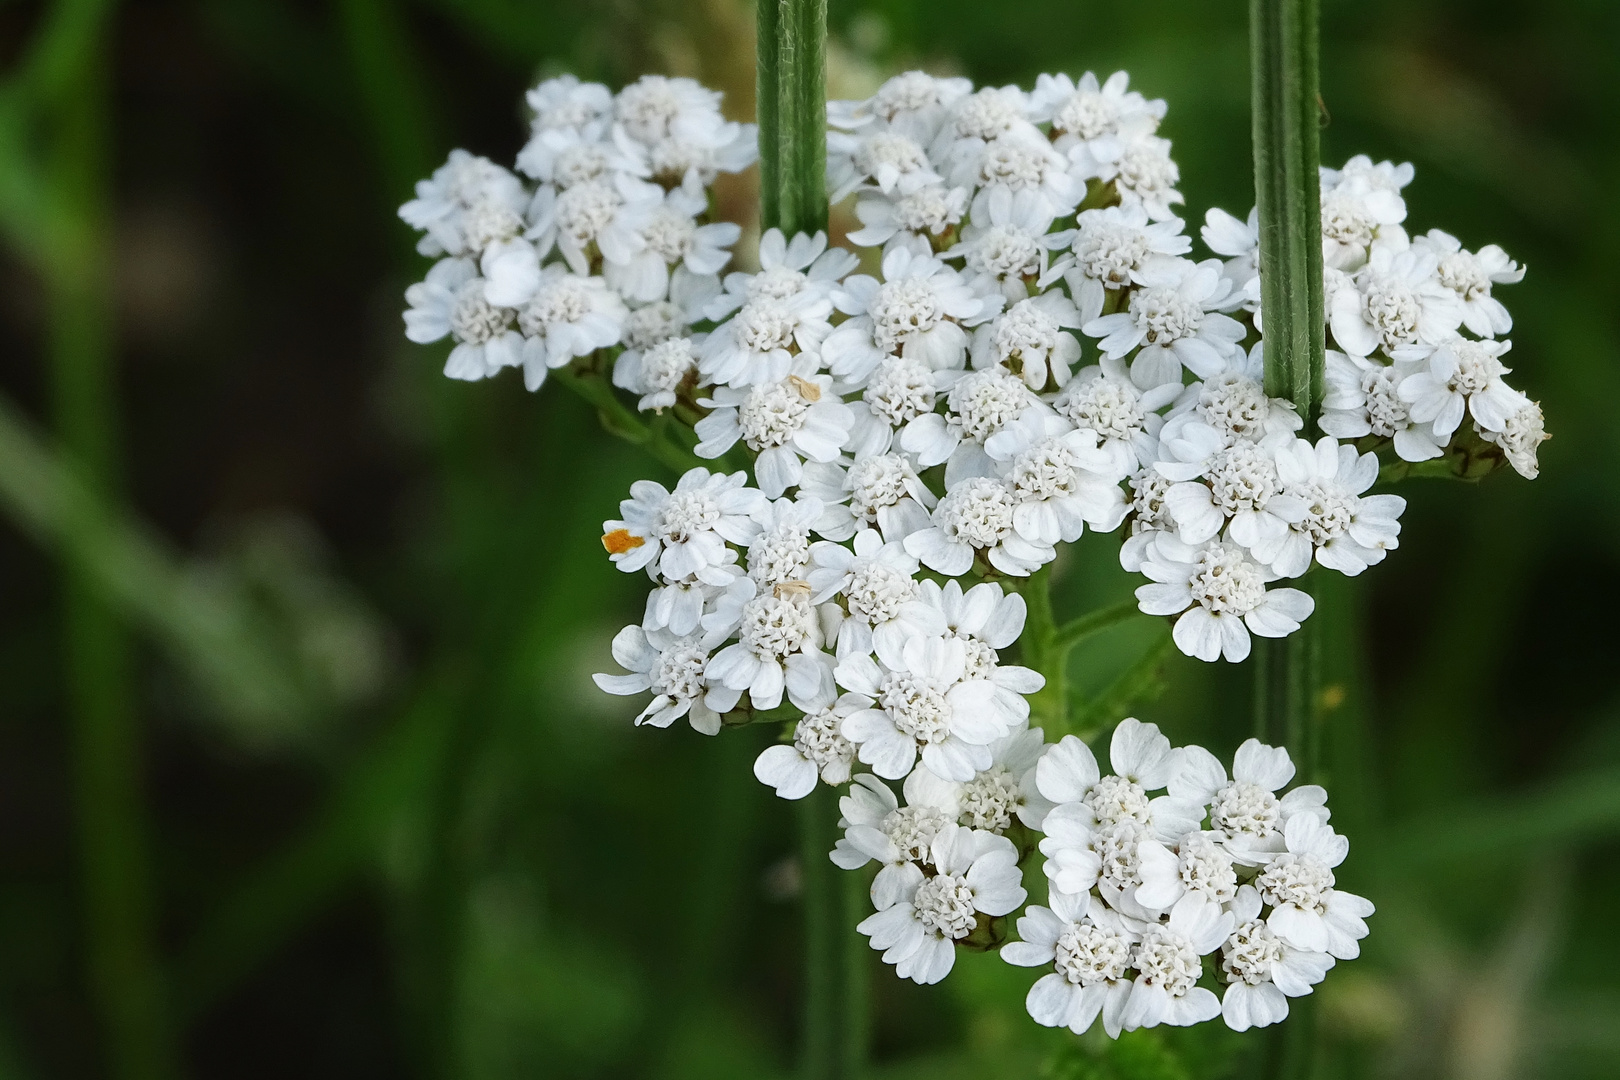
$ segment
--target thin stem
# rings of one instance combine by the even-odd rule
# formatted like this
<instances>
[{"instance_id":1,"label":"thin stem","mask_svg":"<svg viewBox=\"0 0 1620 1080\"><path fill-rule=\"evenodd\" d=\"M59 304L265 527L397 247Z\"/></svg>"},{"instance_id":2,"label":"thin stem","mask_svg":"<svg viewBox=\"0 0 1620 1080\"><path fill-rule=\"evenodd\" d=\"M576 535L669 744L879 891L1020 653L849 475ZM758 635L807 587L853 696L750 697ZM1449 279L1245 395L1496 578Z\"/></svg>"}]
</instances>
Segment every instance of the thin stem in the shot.
<instances>
[{"instance_id":1,"label":"thin stem","mask_svg":"<svg viewBox=\"0 0 1620 1080\"><path fill-rule=\"evenodd\" d=\"M1067 622L1055 631L1054 645L1060 656L1066 657L1071 650L1082 641L1140 613L1138 602L1133 598L1105 607L1096 609Z\"/></svg>"},{"instance_id":2,"label":"thin stem","mask_svg":"<svg viewBox=\"0 0 1620 1080\"><path fill-rule=\"evenodd\" d=\"M840 947L840 924L843 904L828 853L833 845L836 816L830 789L820 784L799 803L800 861L803 886L805 987L804 1029L800 1064L804 1080L831 1080L840 1076L844 1053L839 1001L840 993L839 976L846 950Z\"/></svg>"},{"instance_id":3,"label":"thin stem","mask_svg":"<svg viewBox=\"0 0 1620 1080\"><path fill-rule=\"evenodd\" d=\"M178 1073L156 940L148 818L141 790L142 753L127 633L91 568L70 557L63 568L63 632L73 750L73 781L91 989L107 1038L110 1072L121 1080L163 1080ZM115 486L118 473L110 284L108 280L107 73L101 33L92 33L79 41L82 52L60 86L46 168L48 239L42 263L49 309L49 347L56 423L63 443L88 488L101 495ZM79 4L92 28L100 6Z\"/></svg>"},{"instance_id":4,"label":"thin stem","mask_svg":"<svg viewBox=\"0 0 1620 1080\"><path fill-rule=\"evenodd\" d=\"M1031 697L1031 716L1040 720L1052 739L1067 733L1067 668L1068 650L1059 646L1050 593L1052 564L1048 564L1019 584L1019 591L1025 600L1027 611L1024 633L1021 637L1024 665L1038 671L1046 680L1044 687Z\"/></svg>"},{"instance_id":5,"label":"thin stem","mask_svg":"<svg viewBox=\"0 0 1620 1080\"><path fill-rule=\"evenodd\" d=\"M551 373L551 377L597 408L599 417L604 430L642 448L655 459L678 474L706 463L670 439L665 425L651 426L646 423L620 399L611 386L598 375L561 368Z\"/></svg>"},{"instance_id":6,"label":"thin stem","mask_svg":"<svg viewBox=\"0 0 1620 1080\"><path fill-rule=\"evenodd\" d=\"M1250 0L1253 147L1262 276L1262 307L1265 331L1265 384L1268 394L1289 398L1310 425L1322 395L1325 349L1319 177L1318 17L1316 0Z\"/></svg>"}]
</instances>

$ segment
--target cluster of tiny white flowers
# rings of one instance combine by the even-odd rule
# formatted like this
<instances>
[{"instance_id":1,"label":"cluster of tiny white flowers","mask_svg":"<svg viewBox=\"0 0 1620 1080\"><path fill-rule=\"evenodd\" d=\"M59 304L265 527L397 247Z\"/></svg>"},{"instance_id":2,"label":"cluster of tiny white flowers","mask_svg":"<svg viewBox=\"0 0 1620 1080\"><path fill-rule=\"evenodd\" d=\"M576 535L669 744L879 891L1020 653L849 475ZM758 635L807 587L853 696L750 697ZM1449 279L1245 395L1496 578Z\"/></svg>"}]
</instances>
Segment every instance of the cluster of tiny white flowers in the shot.
<instances>
[{"instance_id":1,"label":"cluster of tiny white flowers","mask_svg":"<svg viewBox=\"0 0 1620 1080\"><path fill-rule=\"evenodd\" d=\"M1548 437L1540 406L1504 381L1512 318L1492 289L1522 280L1525 270L1494 243L1469 252L1457 238L1437 229L1411 237L1404 226L1407 211L1402 192L1415 175L1411 164L1374 163L1362 154L1338 170L1323 168L1321 183L1326 328L1330 340L1321 426L1323 432L1410 463L1453 455L1476 456L1489 449L1528 479L1538 474L1537 447ZM1209 211L1202 235L1209 248L1227 259L1222 272L1230 283L1229 294L1259 322L1258 214L1252 211L1245 223L1217 209Z\"/></svg>"},{"instance_id":2,"label":"cluster of tiny white flowers","mask_svg":"<svg viewBox=\"0 0 1620 1080\"><path fill-rule=\"evenodd\" d=\"M1338 959L1356 958L1373 905L1364 898L1335 888L1334 871L1348 854L1348 842L1330 828L1325 790L1305 784L1283 793L1296 771L1285 750L1250 740L1238 749L1230 777L1218 759L1199 746L1173 747L1155 726L1127 718L1114 730L1109 751L1111 773L1104 776L1087 744L1072 735L1047 748L1035 768L1037 792L1053 805L1039 825L1049 891L1048 905L1031 905L1017 923L1020 940L1002 947L1003 958L1021 966L1051 968L1031 987L1026 1004L1031 1017L1043 1025L1085 1032L1101 1017L1107 1035L1160 1024L1189 1025L1221 1016L1234 1030L1271 1025L1287 1017L1289 998L1308 994Z\"/></svg>"},{"instance_id":3,"label":"cluster of tiny white flowers","mask_svg":"<svg viewBox=\"0 0 1620 1080\"><path fill-rule=\"evenodd\" d=\"M458 150L400 212L438 262L407 294L412 341L454 340L446 374L473 380L521 365L531 390L558 367L611 380L645 411L671 411L696 456L726 469L689 468L673 488L638 480L601 535L612 563L651 582L643 616L612 641L623 674L595 676L608 693L652 696L636 722L664 728L684 716L697 731L775 722L782 737L755 759L754 775L788 800L847 784L834 863L849 870L878 863L863 932L901 976L929 984L947 976L959 944L1051 970L1029 991L1029 1013L1042 1024L1108 1032L1223 1017L1237 1030L1276 1022L1365 936L1371 904L1333 886L1348 844L1330 828L1322 789L1297 786L1286 752L1249 741L1228 773L1205 749L1174 746L1152 726L1128 719L1114 732L1108 776L1074 735L1048 746L1029 714L1044 675L1002 659L1025 629L1027 581L1088 530L1120 533L1122 566L1149 579L1135 593L1142 612L1172 618L1174 643L1198 659L1243 661L1255 636L1285 637L1313 612L1310 594L1281 584L1318 566L1357 575L1397 546L1405 500L1373 491L1383 466L1453 456L1466 476L1502 460L1533 477L1541 411L1502 381L1510 318L1490 290L1523 274L1497 247L1470 253L1443 232L1408 240L1401 191L1412 170L1362 158L1323 174L1323 244L1331 350L1320 440L1302 439L1306 417L1264 391L1257 222L1211 210L1201 236L1216 257L1197 261L1175 207L1179 172L1157 130L1166 106L1129 89L1127 76L1040 76L1033 92L907 72L864 101L829 103L828 178L834 201L852 197L869 262L817 235L762 234L756 272L725 274L738 226L708 220L708 184L756 157L755 130L721 118L718 95L688 80L648 77L618 92L560 77L530 91L534 133L512 172ZM1040 834L1051 899L1008 926L1026 900L1020 867Z\"/></svg>"},{"instance_id":4,"label":"cluster of tiny white flowers","mask_svg":"<svg viewBox=\"0 0 1620 1080\"><path fill-rule=\"evenodd\" d=\"M731 222L708 222L708 188L720 172L740 172L758 157L755 127L723 120L719 94L685 78L648 76L612 95L607 87L564 76L542 82L528 93L532 135L515 160L515 171L457 149L398 213L422 234L417 250L440 259L421 282L407 289L406 337L423 344L449 338L454 342L444 373L451 378L476 381L519 366L529 390L537 390L553 370L623 347L611 373L615 384L640 396L640 409L667 409L697 385L695 353L706 306L721 292L719 276L742 229Z\"/></svg>"}]
</instances>

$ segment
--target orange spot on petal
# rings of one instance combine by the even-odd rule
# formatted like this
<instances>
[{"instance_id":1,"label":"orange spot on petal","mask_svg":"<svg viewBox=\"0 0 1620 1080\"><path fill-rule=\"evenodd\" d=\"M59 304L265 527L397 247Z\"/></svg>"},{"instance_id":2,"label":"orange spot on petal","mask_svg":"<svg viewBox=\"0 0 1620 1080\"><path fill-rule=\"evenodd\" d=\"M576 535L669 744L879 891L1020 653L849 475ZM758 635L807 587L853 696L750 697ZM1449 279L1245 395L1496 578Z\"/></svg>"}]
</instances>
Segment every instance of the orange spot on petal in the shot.
<instances>
[{"instance_id":1,"label":"orange spot on petal","mask_svg":"<svg viewBox=\"0 0 1620 1080\"><path fill-rule=\"evenodd\" d=\"M644 538L631 534L627 529L621 528L602 535L602 544L609 553L615 555L622 554L643 546L646 542Z\"/></svg>"}]
</instances>

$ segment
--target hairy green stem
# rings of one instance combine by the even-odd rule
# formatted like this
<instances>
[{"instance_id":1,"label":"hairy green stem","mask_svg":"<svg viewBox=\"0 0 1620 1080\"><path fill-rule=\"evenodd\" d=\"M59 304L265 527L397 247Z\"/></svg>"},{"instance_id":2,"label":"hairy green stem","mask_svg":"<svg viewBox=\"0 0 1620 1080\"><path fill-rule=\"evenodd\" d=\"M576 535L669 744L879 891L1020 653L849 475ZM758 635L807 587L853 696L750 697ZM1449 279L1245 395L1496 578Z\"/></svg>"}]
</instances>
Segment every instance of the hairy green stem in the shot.
<instances>
[{"instance_id":1,"label":"hairy green stem","mask_svg":"<svg viewBox=\"0 0 1620 1080\"><path fill-rule=\"evenodd\" d=\"M789 237L798 232L813 232L826 229L828 212L825 184L825 68L826 0L758 0L756 11L757 55L757 107L760 147L761 215L764 227L779 227Z\"/></svg>"},{"instance_id":2,"label":"hairy green stem","mask_svg":"<svg viewBox=\"0 0 1620 1080\"><path fill-rule=\"evenodd\" d=\"M1053 740L1068 732L1067 670L1068 648L1060 645L1050 594L1053 564L1048 564L1021 582L1018 588L1025 601L1027 612L1024 631L1021 637L1023 663L1041 674L1046 679L1044 687L1030 698L1032 720L1038 720Z\"/></svg>"},{"instance_id":3,"label":"hairy green stem","mask_svg":"<svg viewBox=\"0 0 1620 1080\"><path fill-rule=\"evenodd\" d=\"M121 1080L163 1080L178 1073L156 938L148 817L142 793L142 752L128 635L94 571L69 553L63 576L63 640L73 752L73 778L90 988L105 1032L109 1071ZM48 306L48 336L55 418L63 445L90 491L100 495L116 486L118 474L111 299L108 196L107 70L103 34L88 34L56 93L44 173L48 238L41 261ZM63 4L61 11L80 9L93 26L101 5Z\"/></svg>"},{"instance_id":4,"label":"hairy green stem","mask_svg":"<svg viewBox=\"0 0 1620 1080\"><path fill-rule=\"evenodd\" d=\"M1268 395L1290 398L1310 425L1322 395L1325 349L1319 177L1318 17L1316 0L1250 0L1252 127L1256 196L1259 213L1259 258L1262 269L1262 307L1265 336L1265 384Z\"/></svg>"}]
</instances>

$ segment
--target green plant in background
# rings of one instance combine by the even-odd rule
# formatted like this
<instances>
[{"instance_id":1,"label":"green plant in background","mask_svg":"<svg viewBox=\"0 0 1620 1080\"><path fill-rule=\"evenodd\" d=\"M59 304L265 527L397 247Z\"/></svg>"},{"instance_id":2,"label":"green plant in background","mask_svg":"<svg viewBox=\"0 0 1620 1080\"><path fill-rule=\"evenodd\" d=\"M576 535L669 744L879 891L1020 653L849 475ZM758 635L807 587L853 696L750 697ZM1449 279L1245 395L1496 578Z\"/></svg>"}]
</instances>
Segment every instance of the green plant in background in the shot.
<instances>
[{"instance_id":1,"label":"green plant in background","mask_svg":"<svg viewBox=\"0 0 1620 1080\"><path fill-rule=\"evenodd\" d=\"M540 844L503 823L530 814L552 822L568 819L570 799L593 798L586 777L610 777L649 755L600 742L586 724L545 721L545 740L529 735L543 693L554 699L583 661L561 643L590 627L569 609L595 607L582 600L612 593L612 582L588 574L592 508L581 505L573 518L558 520L554 509L565 502L604 501L636 474L632 462L598 448L587 463L574 447L589 445L579 413L550 400L541 406L550 435L511 439L510 417L490 425L498 412L422 388L420 397L440 403L421 420L436 463L434 485L448 496L455 526L433 558L433 572L416 579L436 582L435 641L430 656L411 659L410 674L389 689L379 721L391 727L369 750L330 743L333 717L371 711L365 686L375 686L374 677L348 678L370 662L332 664L321 656L376 655L371 629L345 630L336 639L315 628L352 617L322 608L329 583L317 573L311 588L280 577L266 590L260 575L285 573L247 549L243 560L189 564L99 493L93 497L42 441L14 423L6 443L5 491L12 515L49 546L69 554L88 568L92 590L130 625L163 645L203 693L184 711L231 721L212 730L263 753L288 754L278 747L317 747L318 759L343 763L332 775L335 795L328 811L312 815L306 836L248 876L235 900L211 896L181 922L182 940L168 961L155 949L146 969L172 988L176 1029L217 1023L217 1004L278 951L291 932L328 906L357 874L374 879L396 917L389 922L404 1013L411 1018L420 1067L439 1073L506 1074L537 1065L568 1073L644 1071L669 1075L700 1066L710 1075L763 1075L780 1059L773 1022L728 996L741 963L735 951L738 906L757 854L733 858L731 851L765 852L782 821L733 782L759 745L748 745L759 729L728 733L733 750L712 746L706 758L674 746L658 756L659 771L680 773L680 784L646 783L653 775L642 771L644 791L658 791L664 807L703 803L705 812L735 823L740 815L759 821L712 834L716 851L696 868L682 864L690 901L678 918L690 932L675 950L588 914L583 919L564 895L585 880L583 847L557 861L554 853L544 870L521 853ZM919 1022L920 999L895 997L888 980L874 989L881 1062L873 1070L930 1069L936 1076L991 1060L997 1069L1034 1074L1042 1061L1052 1075L1214 1075L1240 1046L1214 1038L1198 1044L1179 1036L1128 1036L1115 1051L1087 1041L1071 1047L1010 1033L1030 1028L1005 1025L1002 1004L1017 1008L1025 985L977 962L985 957L963 955L943 996L935 994L926 1008L937 1010L948 1000L972 1023L956 1026L935 1018L933 1031L951 1031L948 1044L919 1045L896 1036ZM383 3L344 4L329 36L316 38L272 4L229 4L208 16L234 56L269 58L284 72L297 71L298 57L320 57L327 72L352 64L360 94L349 109L359 130L374 133L386 174L399 180L423 173L422 148L436 144L427 116L411 109L434 98L418 82L424 75L411 50L426 51L417 32L416 9ZM1328 726L1323 754L1332 763L1338 796L1355 787L1367 792L1340 813L1353 819L1341 829L1358 833L1358 865L1365 867L1372 848L1359 846L1362 835L1377 845L1372 860L1380 882L1363 890L1379 896L1383 913L1374 943L1385 953L1370 960L1378 972L1397 970L1398 941L1426 935L1409 921L1423 905L1411 897L1410 881L1434 882L1432 864L1419 873L1402 870L1438 851L1477 852L1545 836L1570 837L1601 829L1612 816L1606 778L1600 773L1512 804L1464 803L1435 818L1459 823L1404 831L1398 852L1366 826L1371 790L1346 780L1346 744L1357 737L1348 723ZM1166 681L1159 673L1174 646L1152 620L1133 619L1077 643L1081 658L1070 668L1060 666L1048 684L1068 683L1064 694L1046 690L1034 701L1043 718L1064 707L1077 731L1097 732L1138 706L1141 691L1170 687L1160 707L1167 729L1214 745L1222 739L1186 700L1211 677L1173 658ZM533 21L533 13L508 11L501 5L443 5L461 32L485 42L517 72L569 34L589 34L566 21L549 23L546 41L521 28ZM1322 629L1323 691L1307 702L1339 719L1349 714L1333 708L1348 684L1354 709L1360 693L1346 636L1355 600L1332 574L1315 591L1321 607L1306 625ZM1123 581L1101 569L1112 560L1088 538L1052 583L1056 610L1111 609ZM111 1030L125 1033L115 1045L127 1071L144 1074L165 1055L142 1047L162 1047L161 1026L129 1022L153 1002L140 1000L137 983L125 981L104 992ZM1359 1017L1360 1031L1378 1031L1376 983L1354 969L1334 975L1346 989L1330 996L1324 1038L1342 1046L1348 1017ZM681 429L645 423L598 378L584 383L595 404L641 426L622 429L666 456L664 462L678 473L691 459L668 451ZM974 34L972 22L942 16L938 21L970 27L960 47L974 73L987 81L1030 77L987 62L979 43L1006 39L1004 27ZM931 31L898 8L883 17L901 32L900 47L928 49ZM550 482L532 483L549 472L545 462L575 462L578 487L558 489ZM35 160L33 136L8 143L7 177L18 177L17 165ZM577 929L568 944L556 944L542 929L563 912ZM593 67L588 51L561 59L603 78L634 73ZM1515 958L1546 947L1513 923ZM399 620L414 622L417 617L370 584L367 590ZM681 1003L679 1020L649 1006L678 986ZM6 219L14 237L38 224L33 210L23 209ZM1427 690L1429 705L1411 704L1415 715L1430 715L1447 692L1443 681ZM1151 86L1167 88L1180 83L1165 72L1132 64ZM1364 123L1348 99L1332 94L1339 123ZM614 827L647 836L647 824L632 813L614 816ZM1035 51L1050 66L1083 67L1045 45ZM559 739L564 747L564 768L530 769L523 760L556 760ZM1496 451L1478 446L1465 448L1469 459L1491 466ZM865 31L834 12L847 40L866 40ZM566 999L542 989L558 983L590 989ZM598 707L567 696L570 721ZM932 1049L941 1055L912 1067L901 1062L913 1053ZM128 750L113 755L128 776L139 773ZM1523 900L1528 905L1557 905L1557 890ZM318 640L350 640L333 654L309 643ZM639 797L614 787L616 801L628 809ZM38 98L20 112L39 124ZM348 89L327 87L326 101L342 100ZM671 63L679 47L652 60L653 67ZM535 537L546 537L546 557L536 560ZM1121 53L1140 58L1141 46L1122 45ZM1199 104L1201 119L1222 106ZM1409 807L1415 795L1405 794L1392 805ZM1458 467L1449 458L1436 465L1449 472ZM1391 460L1391 474L1411 467ZM1504 952L1501 971L1517 962ZM1495 565L1482 549L1478 565ZM617 41L634 39L620 26ZM722 792L724 803L713 806L712 794ZM1236 185L1216 178L1231 195ZM116 744L98 739L98 751ZM736 98L740 83L726 83ZM1178 14L1182 27L1196 21ZM1111 49L1093 57L1106 62ZM119 909L119 918L139 909Z\"/></svg>"}]
</instances>

